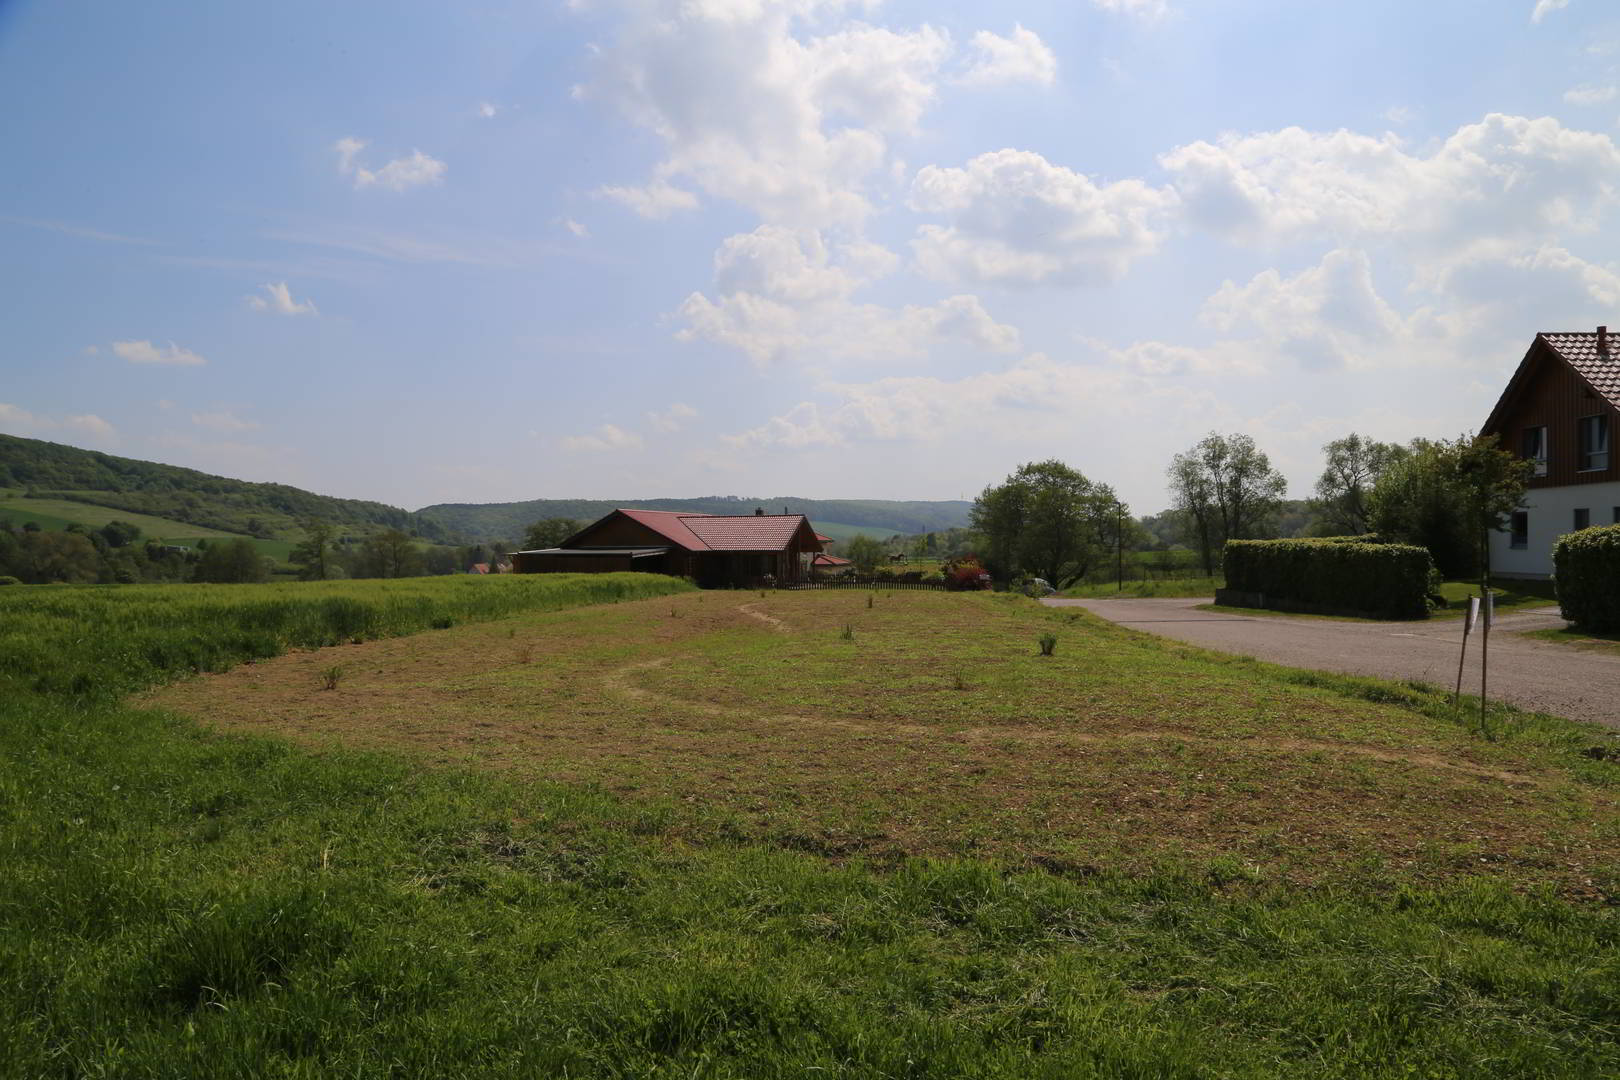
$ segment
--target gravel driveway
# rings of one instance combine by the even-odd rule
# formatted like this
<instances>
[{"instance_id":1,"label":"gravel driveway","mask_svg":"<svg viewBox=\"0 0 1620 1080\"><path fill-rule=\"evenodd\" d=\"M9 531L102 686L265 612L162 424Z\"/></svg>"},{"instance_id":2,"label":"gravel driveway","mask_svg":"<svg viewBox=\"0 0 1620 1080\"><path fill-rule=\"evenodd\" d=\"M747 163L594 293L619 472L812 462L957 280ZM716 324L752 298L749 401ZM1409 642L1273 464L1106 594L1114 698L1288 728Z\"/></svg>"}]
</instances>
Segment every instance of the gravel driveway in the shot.
<instances>
[{"instance_id":1,"label":"gravel driveway","mask_svg":"<svg viewBox=\"0 0 1620 1080\"><path fill-rule=\"evenodd\" d=\"M1417 680L1445 687L1455 686L1463 621L1453 618L1413 622L1377 622L1257 616L1197 610L1211 599L1051 599L1042 602L1055 607L1082 607L1114 622L1215 650L1246 655L1289 666L1400 680ZM1523 638L1522 631L1565 626L1554 607L1498 616L1490 636L1490 696L1527 708L1620 728L1620 656ZM1463 683L1465 692L1478 693L1480 677L1480 637L1477 627L1470 639Z\"/></svg>"}]
</instances>

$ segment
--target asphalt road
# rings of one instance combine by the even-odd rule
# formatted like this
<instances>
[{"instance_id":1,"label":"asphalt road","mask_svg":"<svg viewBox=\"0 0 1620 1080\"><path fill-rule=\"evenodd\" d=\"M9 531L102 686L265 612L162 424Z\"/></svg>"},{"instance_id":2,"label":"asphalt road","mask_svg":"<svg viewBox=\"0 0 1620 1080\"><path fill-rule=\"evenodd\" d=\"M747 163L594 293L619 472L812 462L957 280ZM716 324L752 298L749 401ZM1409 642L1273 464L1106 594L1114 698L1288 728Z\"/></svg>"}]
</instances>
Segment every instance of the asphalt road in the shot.
<instances>
[{"instance_id":1,"label":"asphalt road","mask_svg":"<svg viewBox=\"0 0 1620 1080\"><path fill-rule=\"evenodd\" d=\"M1455 686L1463 621L1453 618L1416 622L1373 622L1243 615L1197 610L1211 599L1049 599L1044 604L1081 607L1117 623L1204 647L1295 667ZM1490 636L1490 696L1527 708L1620 728L1620 655L1526 639L1522 631L1565 626L1554 607L1498 617ZM1466 693L1478 693L1480 681L1480 637L1478 629L1470 637L1463 684Z\"/></svg>"}]
</instances>

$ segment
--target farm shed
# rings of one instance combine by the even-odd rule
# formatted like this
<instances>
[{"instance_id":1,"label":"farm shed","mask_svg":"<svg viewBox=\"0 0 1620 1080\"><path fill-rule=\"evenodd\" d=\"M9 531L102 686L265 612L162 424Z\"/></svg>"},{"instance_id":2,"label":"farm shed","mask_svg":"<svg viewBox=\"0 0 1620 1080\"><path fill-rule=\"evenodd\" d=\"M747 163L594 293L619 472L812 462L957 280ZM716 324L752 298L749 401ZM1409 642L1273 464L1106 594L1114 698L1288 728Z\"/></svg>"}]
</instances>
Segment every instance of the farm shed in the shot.
<instances>
[{"instance_id":1,"label":"farm shed","mask_svg":"<svg viewBox=\"0 0 1620 1080\"><path fill-rule=\"evenodd\" d=\"M703 587L752 586L768 576L786 584L808 579L811 560L823 551L822 542L803 514L766 515L759 509L752 515L713 515L676 512L618 509L563 541L558 547L512 553L513 570L518 573L639 571L690 577Z\"/></svg>"}]
</instances>

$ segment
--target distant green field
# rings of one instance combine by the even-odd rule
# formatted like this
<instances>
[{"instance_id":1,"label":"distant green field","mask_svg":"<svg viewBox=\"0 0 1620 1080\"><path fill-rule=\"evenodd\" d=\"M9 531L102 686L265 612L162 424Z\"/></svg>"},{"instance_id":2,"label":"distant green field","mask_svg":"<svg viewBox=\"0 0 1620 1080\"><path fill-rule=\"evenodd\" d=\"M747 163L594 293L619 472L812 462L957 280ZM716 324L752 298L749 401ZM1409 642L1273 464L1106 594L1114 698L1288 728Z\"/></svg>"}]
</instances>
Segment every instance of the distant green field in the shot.
<instances>
[{"instance_id":1,"label":"distant green field","mask_svg":"<svg viewBox=\"0 0 1620 1080\"><path fill-rule=\"evenodd\" d=\"M96 529L114 520L127 522L141 529L143 539L158 539L170 544L196 548L199 540L249 539L261 554L283 565L288 562L291 550L297 541L289 539L258 539L177 521L67 500L14 497L0 497L0 521L19 526L31 522L48 531L59 531L73 523Z\"/></svg>"},{"instance_id":2,"label":"distant green field","mask_svg":"<svg viewBox=\"0 0 1620 1080\"><path fill-rule=\"evenodd\" d=\"M11 496L0 498L0 519L19 526L31 521L48 530L58 530L75 523L97 528L116 520L127 522L141 529L144 537L169 540L175 538L218 537L231 538L238 535L205 527L102 506L62 499L46 499Z\"/></svg>"},{"instance_id":3,"label":"distant green field","mask_svg":"<svg viewBox=\"0 0 1620 1080\"><path fill-rule=\"evenodd\" d=\"M899 534L893 530L858 526L840 523L812 520L811 524L816 531L839 541L847 540L857 535L865 535L874 539L885 540Z\"/></svg>"}]
</instances>

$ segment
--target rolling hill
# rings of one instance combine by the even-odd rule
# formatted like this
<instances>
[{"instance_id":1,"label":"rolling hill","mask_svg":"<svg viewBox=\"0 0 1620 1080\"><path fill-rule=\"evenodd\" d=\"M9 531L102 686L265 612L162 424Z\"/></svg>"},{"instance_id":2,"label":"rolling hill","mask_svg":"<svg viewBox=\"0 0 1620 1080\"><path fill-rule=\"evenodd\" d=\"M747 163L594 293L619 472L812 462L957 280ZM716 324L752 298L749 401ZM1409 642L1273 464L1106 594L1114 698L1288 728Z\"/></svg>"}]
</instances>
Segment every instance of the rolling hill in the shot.
<instances>
[{"instance_id":1,"label":"rolling hill","mask_svg":"<svg viewBox=\"0 0 1620 1080\"><path fill-rule=\"evenodd\" d=\"M324 496L286 485L235 480L181 467L131 459L39 440L0 434L0 489L24 489L44 514L89 523L90 512L64 513L62 503L108 508L124 514L141 514L193 527L189 535L206 535L210 531L283 539L301 538L300 521L318 517L342 529L359 535L396 527L431 541L450 542L457 538L439 522L383 503Z\"/></svg>"},{"instance_id":2,"label":"rolling hill","mask_svg":"<svg viewBox=\"0 0 1620 1080\"><path fill-rule=\"evenodd\" d=\"M840 540L861 531L880 538L902 533L923 533L968 525L969 501L821 500L779 496L754 500L725 495L686 499L557 500L543 499L511 503L473 504L440 504L422 508L417 514L434 520L450 531L477 542L521 539L526 526L544 518L569 518L593 520L619 507L718 514L748 514L758 506L773 514L785 510L806 514L814 524L832 526L824 531Z\"/></svg>"}]
</instances>

